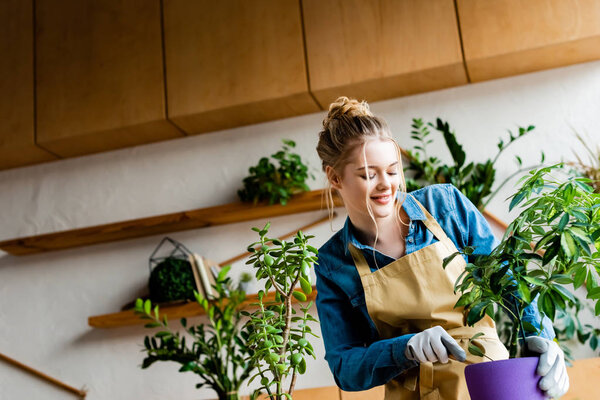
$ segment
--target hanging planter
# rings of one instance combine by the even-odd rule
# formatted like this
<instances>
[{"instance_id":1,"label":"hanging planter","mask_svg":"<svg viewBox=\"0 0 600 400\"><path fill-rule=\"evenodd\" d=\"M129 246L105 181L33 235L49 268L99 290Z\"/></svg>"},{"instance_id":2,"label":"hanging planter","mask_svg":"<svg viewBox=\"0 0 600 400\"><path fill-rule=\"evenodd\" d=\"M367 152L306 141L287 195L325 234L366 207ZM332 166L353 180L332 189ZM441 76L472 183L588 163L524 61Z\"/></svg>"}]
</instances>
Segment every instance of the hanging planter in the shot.
<instances>
[{"instance_id":1,"label":"hanging planter","mask_svg":"<svg viewBox=\"0 0 600 400\"><path fill-rule=\"evenodd\" d=\"M161 241L152 254L149 259L149 266L150 272L149 283L150 299L156 303L161 303L182 300L195 300L194 290L200 290L196 285L191 264L189 260L193 255L184 245L168 237L164 237ZM156 256L160 249L167 245L171 245L172 247L167 256L160 257Z\"/></svg>"}]
</instances>

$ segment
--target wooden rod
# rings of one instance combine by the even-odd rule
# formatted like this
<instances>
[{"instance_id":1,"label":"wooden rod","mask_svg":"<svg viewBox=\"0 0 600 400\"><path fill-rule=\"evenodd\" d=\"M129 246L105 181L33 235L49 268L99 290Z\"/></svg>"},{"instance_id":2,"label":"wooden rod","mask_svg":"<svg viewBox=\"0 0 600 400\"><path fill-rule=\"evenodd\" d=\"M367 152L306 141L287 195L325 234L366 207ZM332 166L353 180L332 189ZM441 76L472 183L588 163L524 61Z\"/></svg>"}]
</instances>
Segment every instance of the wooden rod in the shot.
<instances>
[{"instance_id":1,"label":"wooden rod","mask_svg":"<svg viewBox=\"0 0 600 400\"><path fill-rule=\"evenodd\" d=\"M310 228L320 224L328 220L330 216L325 216L313 222L303 226L296 230L287 233L278 238L279 240L283 240L288 238L294 235L299 231L303 231ZM227 265L239 260L243 259L249 256L249 252L246 251L231 258L219 263L220 267L221 266ZM334 218L338 215L335 211L332 216Z\"/></svg>"},{"instance_id":2,"label":"wooden rod","mask_svg":"<svg viewBox=\"0 0 600 400\"><path fill-rule=\"evenodd\" d=\"M48 382L65 390L73 393L81 398L85 398L88 393L84 390L75 388L60 381L46 374L24 364L1 353L0 354L0 359L29 373Z\"/></svg>"},{"instance_id":3,"label":"wooden rod","mask_svg":"<svg viewBox=\"0 0 600 400\"><path fill-rule=\"evenodd\" d=\"M482 214L488 218L501 228L505 230L509 227L508 226L505 222L501 220L497 217L486 210L483 210Z\"/></svg>"}]
</instances>

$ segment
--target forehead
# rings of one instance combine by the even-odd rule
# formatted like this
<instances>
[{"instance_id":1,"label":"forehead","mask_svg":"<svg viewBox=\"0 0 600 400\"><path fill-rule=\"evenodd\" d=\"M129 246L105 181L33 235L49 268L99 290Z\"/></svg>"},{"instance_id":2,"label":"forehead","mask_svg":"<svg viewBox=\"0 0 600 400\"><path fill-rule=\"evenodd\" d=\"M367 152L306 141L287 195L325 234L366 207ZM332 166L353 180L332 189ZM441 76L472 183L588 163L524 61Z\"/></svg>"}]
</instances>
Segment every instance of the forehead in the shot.
<instances>
[{"instance_id":1,"label":"forehead","mask_svg":"<svg viewBox=\"0 0 600 400\"><path fill-rule=\"evenodd\" d=\"M390 140L375 139L367 142L363 145L356 146L350 155L349 160L349 165L356 167L363 167L365 164L365 157L367 165L376 166L387 167L391 164L398 161L398 153L395 144Z\"/></svg>"}]
</instances>

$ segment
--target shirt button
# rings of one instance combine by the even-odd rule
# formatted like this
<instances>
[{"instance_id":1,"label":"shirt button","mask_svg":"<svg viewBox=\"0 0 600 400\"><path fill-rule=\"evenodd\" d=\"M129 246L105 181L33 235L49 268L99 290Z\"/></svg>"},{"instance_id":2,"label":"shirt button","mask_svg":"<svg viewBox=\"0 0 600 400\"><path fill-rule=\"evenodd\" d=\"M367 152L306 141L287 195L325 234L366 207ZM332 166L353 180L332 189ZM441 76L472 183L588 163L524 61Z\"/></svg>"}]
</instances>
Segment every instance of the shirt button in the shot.
<instances>
[{"instance_id":1,"label":"shirt button","mask_svg":"<svg viewBox=\"0 0 600 400\"><path fill-rule=\"evenodd\" d=\"M413 238L409 238L408 241L409 243L413 243Z\"/></svg>"}]
</instances>

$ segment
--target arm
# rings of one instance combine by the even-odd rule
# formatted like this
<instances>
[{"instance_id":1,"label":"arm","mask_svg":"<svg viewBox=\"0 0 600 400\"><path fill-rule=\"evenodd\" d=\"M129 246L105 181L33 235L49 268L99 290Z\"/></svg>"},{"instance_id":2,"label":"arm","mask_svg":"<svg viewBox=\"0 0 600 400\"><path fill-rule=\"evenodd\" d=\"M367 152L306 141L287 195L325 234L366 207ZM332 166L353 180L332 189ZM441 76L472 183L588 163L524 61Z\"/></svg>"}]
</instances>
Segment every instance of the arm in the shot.
<instances>
[{"instance_id":1,"label":"arm","mask_svg":"<svg viewBox=\"0 0 600 400\"><path fill-rule=\"evenodd\" d=\"M495 238L487 221L471 201L452 185L451 190L454 200L457 221L462 234L463 246L471 246L475 248L474 255L469 257L468 262L471 262L474 256L479 255L488 255L498 245L499 241ZM524 309L522 320L530 323L540 331L539 336L552 340L555 336L551 321L546 317L542 319L537 306L537 296L528 307ZM527 337L536 333L527 333Z\"/></svg>"},{"instance_id":2,"label":"arm","mask_svg":"<svg viewBox=\"0 0 600 400\"><path fill-rule=\"evenodd\" d=\"M315 269L317 277L317 297L316 302L326 353L325 357L331 370L337 385L343 390L352 391L366 390L370 388L384 384L404 371L419 364L406 358L404 354L408 340L415 335L405 335L394 338L374 341L370 340L370 321L365 320L363 316L353 308L345 294L326 273L326 267L320 258L319 267Z\"/></svg>"}]
</instances>

